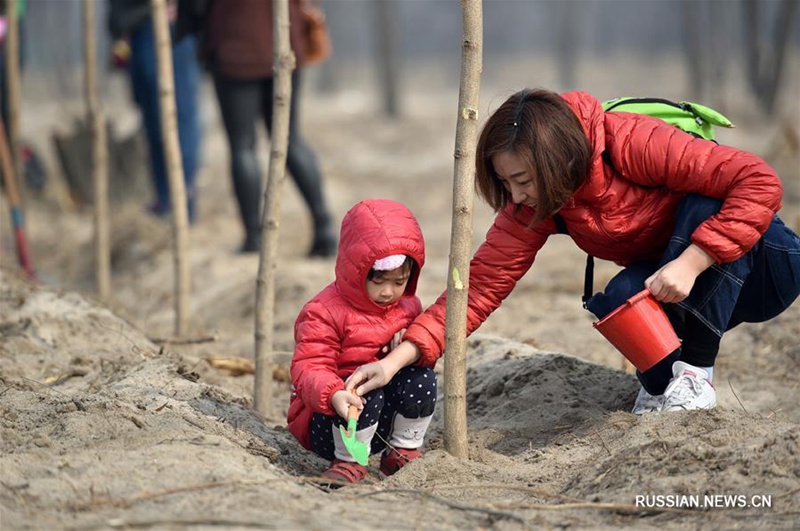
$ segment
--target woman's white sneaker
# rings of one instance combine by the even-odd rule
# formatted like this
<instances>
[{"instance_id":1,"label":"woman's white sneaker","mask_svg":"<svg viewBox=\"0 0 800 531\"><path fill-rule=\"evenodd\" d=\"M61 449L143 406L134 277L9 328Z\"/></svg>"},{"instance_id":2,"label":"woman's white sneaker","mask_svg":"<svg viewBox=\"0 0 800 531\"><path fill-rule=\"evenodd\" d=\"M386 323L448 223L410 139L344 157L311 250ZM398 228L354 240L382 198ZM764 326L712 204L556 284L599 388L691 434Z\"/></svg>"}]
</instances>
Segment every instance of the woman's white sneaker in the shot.
<instances>
[{"instance_id":1,"label":"woman's white sneaker","mask_svg":"<svg viewBox=\"0 0 800 531\"><path fill-rule=\"evenodd\" d=\"M706 409L710 409L716 406L716 393L714 387L708 379L708 375L705 370L680 361L673 363L673 377L666 389L664 395L664 402L661 411L676 411Z\"/></svg>"},{"instance_id":2,"label":"woman's white sneaker","mask_svg":"<svg viewBox=\"0 0 800 531\"><path fill-rule=\"evenodd\" d=\"M651 395L642 387L641 387L637 396L632 412L637 415L641 415L661 411L664 401L664 395Z\"/></svg>"}]
</instances>

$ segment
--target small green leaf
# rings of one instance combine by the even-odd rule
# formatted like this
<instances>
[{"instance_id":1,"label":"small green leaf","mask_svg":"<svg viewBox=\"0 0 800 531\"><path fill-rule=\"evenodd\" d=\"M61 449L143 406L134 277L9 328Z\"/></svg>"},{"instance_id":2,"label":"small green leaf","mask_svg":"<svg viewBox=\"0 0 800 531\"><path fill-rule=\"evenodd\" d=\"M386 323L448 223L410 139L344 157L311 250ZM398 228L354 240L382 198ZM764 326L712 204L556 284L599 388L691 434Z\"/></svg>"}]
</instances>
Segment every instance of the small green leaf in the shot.
<instances>
[{"instance_id":1,"label":"small green leaf","mask_svg":"<svg viewBox=\"0 0 800 531\"><path fill-rule=\"evenodd\" d=\"M464 286L461 280L460 275L458 269L454 267L452 273L454 286L456 290L463 290Z\"/></svg>"}]
</instances>

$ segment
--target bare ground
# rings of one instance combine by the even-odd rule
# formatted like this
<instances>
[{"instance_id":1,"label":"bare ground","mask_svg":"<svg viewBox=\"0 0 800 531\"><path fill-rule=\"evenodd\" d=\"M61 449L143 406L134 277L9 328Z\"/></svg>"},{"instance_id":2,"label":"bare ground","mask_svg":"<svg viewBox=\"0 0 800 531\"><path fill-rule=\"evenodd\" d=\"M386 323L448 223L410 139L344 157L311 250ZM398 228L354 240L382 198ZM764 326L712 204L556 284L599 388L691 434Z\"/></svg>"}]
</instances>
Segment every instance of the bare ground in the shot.
<instances>
[{"instance_id":1,"label":"bare ground","mask_svg":"<svg viewBox=\"0 0 800 531\"><path fill-rule=\"evenodd\" d=\"M579 307L584 256L565 237L553 237L516 291L468 343L469 460L460 461L443 450L441 406L426 443L426 455L386 481L379 478L375 460L365 484L328 493L312 483L327 463L301 448L284 428L289 386L284 377L292 349L291 325L302 304L333 278L333 260L306 260L309 223L292 183L286 183L277 281L276 358L273 414L264 420L251 409L252 376L233 376L208 365L206 356L253 358L255 256L236 255L242 236L228 178L224 138L213 116L205 140L199 223L191 230L191 337L214 339L194 344L164 343L173 330L171 232L169 224L142 214L143 199L113 209L113 299L106 307L92 300L92 212L66 208L51 195L28 201L26 229L41 284L24 281L16 270L5 202L2 209L2 268L0 274L0 526L4 529L65 528L268 528L515 529L531 527L597 529L634 525L641 528L794 529L800 510L800 370L800 308L797 304L769 323L743 326L725 336L715 376L720 405L716 410L636 417L628 413L637 389L635 378L624 371L619 355L591 327L592 318ZM444 287L450 226L454 97L418 97L406 117L392 123L376 113L357 95L308 100L304 121L325 169L331 202L339 219L352 204L365 197L389 197L405 202L417 214L427 241L428 259L419 287L423 304L430 304ZM797 149L781 148L781 125L745 122L728 141L767 156L786 179L785 220L797 227L800 210L800 178ZM701 508L635 507L636 496L735 496ZM476 200L475 245L489 226L492 213ZM598 285L617 270L612 264L600 264ZM770 508L753 506L760 496L772 497Z\"/></svg>"}]
</instances>

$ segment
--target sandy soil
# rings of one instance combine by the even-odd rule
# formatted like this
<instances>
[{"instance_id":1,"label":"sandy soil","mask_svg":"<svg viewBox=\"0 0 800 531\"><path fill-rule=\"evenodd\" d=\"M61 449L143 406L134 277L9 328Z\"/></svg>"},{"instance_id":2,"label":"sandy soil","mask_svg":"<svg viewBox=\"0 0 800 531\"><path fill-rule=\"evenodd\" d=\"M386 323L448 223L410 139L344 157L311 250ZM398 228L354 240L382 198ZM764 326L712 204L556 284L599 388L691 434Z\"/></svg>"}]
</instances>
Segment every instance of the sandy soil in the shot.
<instances>
[{"instance_id":1,"label":"sandy soil","mask_svg":"<svg viewBox=\"0 0 800 531\"><path fill-rule=\"evenodd\" d=\"M277 273L276 364L273 414L263 419L251 409L252 376L234 376L210 367L205 357L253 357L254 292L257 257L236 255L242 235L228 177L226 146L209 98L199 221L191 232L191 337L215 339L195 344L163 343L173 330L171 227L142 213L145 197L114 208L113 216L113 300L105 307L92 299L92 212L65 207L52 193L28 200L28 236L41 284L24 281L15 267L6 204L2 203L2 265L0 281L0 528L335 528L437 529L604 528L795 528L800 508L800 340L800 305L767 324L742 326L725 337L715 375L720 404L716 410L636 417L628 413L638 387L634 377L624 371L621 358L591 326L592 318L579 307L584 256L564 237L553 237L516 291L468 343L469 461L457 460L442 449L442 407L437 410L423 458L386 481L379 478L374 458L365 484L327 493L311 481L327 463L302 449L284 429L289 387L283 376L292 352L292 322L303 304L333 278L333 260L306 260L310 224L294 187L287 181L283 203L284 230ZM430 304L444 287L449 237L455 95L419 95L399 121L385 120L361 94L308 100L304 123L325 169L331 202L338 219L354 202L367 197L390 197L404 202L417 214L427 241L429 258L419 285L423 304ZM787 180L785 218L797 227L800 202L798 147L780 148L781 124L743 123L726 141L766 155ZM636 507L636 495L662 496L661 502L691 502L678 496L729 496L697 508ZM476 200L475 245L490 224L491 212ZM597 285L617 271L612 264L599 265ZM771 507L755 506L762 496L770 497ZM507 91L483 97L498 101Z\"/></svg>"}]
</instances>

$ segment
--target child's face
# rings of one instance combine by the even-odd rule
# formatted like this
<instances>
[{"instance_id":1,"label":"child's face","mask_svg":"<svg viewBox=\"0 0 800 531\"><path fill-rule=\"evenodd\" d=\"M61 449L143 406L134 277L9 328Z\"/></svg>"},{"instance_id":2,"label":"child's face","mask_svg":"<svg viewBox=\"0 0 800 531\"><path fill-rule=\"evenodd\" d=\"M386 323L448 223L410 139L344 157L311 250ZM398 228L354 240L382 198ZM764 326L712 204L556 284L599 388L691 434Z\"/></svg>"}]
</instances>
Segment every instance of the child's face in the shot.
<instances>
[{"instance_id":1,"label":"child's face","mask_svg":"<svg viewBox=\"0 0 800 531\"><path fill-rule=\"evenodd\" d=\"M400 299L405 291L410 275L410 268L402 266L396 269L377 273L373 278L366 281L366 288L369 296L373 301L382 306L390 305Z\"/></svg>"}]
</instances>

